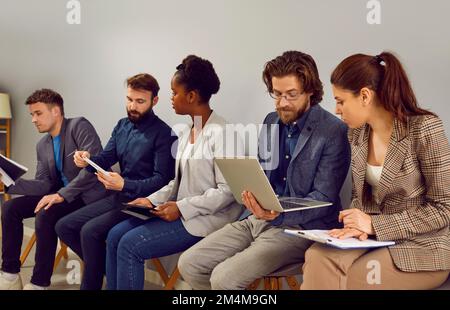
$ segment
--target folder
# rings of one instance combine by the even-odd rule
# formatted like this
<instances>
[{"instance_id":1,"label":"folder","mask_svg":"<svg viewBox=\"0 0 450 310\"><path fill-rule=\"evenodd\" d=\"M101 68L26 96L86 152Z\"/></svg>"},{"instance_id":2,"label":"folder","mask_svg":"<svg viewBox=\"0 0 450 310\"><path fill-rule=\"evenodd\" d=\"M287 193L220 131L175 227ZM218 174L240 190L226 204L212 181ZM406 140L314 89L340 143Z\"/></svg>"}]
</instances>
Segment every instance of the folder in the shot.
<instances>
[{"instance_id":1,"label":"folder","mask_svg":"<svg viewBox=\"0 0 450 310\"><path fill-rule=\"evenodd\" d=\"M393 241L378 241L369 239L362 241L356 238L340 239L334 238L329 235L327 230L297 230L285 229L284 232L288 234L318 242L330 246L341 249L357 249L370 248L385 247L390 246L396 243Z\"/></svg>"},{"instance_id":2,"label":"folder","mask_svg":"<svg viewBox=\"0 0 450 310\"><path fill-rule=\"evenodd\" d=\"M25 174L28 170L29 169L8 158L1 154L0 155L0 169L1 179L0 179L3 183L4 185L8 187L12 185L15 185L15 181Z\"/></svg>"}]
</instances>

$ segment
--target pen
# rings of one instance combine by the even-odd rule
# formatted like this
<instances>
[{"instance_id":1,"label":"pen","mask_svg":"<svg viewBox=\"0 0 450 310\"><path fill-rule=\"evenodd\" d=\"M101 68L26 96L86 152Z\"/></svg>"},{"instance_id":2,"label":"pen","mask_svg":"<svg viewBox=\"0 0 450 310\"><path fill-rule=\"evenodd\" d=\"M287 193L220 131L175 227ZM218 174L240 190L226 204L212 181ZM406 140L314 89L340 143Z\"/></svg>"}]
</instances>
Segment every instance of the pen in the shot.
<instances>
[{"instance_id":1,"label":"pen","mask_svg":"<svg viewBox=\"0 0 450 310\"><path fill-rule=\"evenodd\" d=\"M77 150L75 150L68 155L65 157L67 158L74 154Z\"/></svg>"}]
</instances>

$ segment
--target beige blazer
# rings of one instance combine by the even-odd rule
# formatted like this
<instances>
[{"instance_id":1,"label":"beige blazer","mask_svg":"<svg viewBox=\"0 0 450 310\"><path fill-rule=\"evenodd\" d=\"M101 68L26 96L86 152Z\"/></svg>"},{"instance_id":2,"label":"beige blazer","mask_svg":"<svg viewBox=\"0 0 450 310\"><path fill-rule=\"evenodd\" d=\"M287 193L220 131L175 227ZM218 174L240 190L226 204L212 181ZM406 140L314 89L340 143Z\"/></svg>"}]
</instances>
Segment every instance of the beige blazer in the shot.
<instances>
[{"instance_id":1,"label":"beige blazer","mask_svg":"<svg viewBox=\"0 0 450 310\"><path fill-rule=\"evenodd\" d=\"M371 216L377 240L394 240L397 244L389 248L390 253L396 266L401 270L406 272L450 270L450 149L448 140L445 135L443 124L438 117L428 115L409 117L406 124L396 120L388 148L377 195L373 198L370 186L365 181L365 175L368 152L368 143L370 128L367 124L360 128L349 131L349 138L352 150L352 172L353 186L351 207L358 208ZM364 203L364 197L368 197Z\"/></svg>"}]
</instances>

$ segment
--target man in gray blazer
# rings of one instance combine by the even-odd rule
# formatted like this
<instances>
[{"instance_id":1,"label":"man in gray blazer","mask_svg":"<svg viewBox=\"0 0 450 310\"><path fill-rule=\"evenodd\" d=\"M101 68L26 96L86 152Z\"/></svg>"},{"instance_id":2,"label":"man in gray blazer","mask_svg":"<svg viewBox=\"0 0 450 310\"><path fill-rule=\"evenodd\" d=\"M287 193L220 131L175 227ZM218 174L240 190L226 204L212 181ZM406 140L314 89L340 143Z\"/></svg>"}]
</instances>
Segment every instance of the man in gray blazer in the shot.
<instances>
[{"instance_id":1,"label":"man in gray blazer","mask_svg":"<svg viewBox=\"0 0 450 310\"><path fill-rule=\"evenodd\" d=\"M277 195L305 198L332 202L333 206L296 212L280 213L265 210L249 192L242 193L242 198L250 216L240 221L229 224L208 236L181 255L178 265L181 275L194 289L245 289L255 280L265 276L287 265L304 262L305 252L312 243L308 240L288 235L283 232L284 228L299 229L330 229L336 227L338 214L341 207L339 194L348 171L350 160L350 149L347 137L347 128L344 123L320 107L319 103L322 99L323 89L315 62L311 56L297 51L289 51L267 63L263 75L264 81L271 96L275 101L276 111L269 114L264 121L265 130L260 133L259 159L274 190Z\"/></svg>"},{"instance_id":2,"label":"man in gray blazer","mask_svg":"<svg viewBox=\"0 0 450 310\"><path fill-rule=\"evenodd\" d=\"M35 217L36 248L35 265L30 284L25 285L24 289L43 289L49 286L53 267L57 243L57 236L54 228L58 219L76 210L105 196L107 191L97 181L95 176L79 168L74 164L72 154L78 149L88 150L94 154L102 151L101 142L93 126L84 118L78 118L68 119L64 117L63 98L53 90L43 89L34 92L26 101L34 124L40 133L48 133L37 143L37 166L35 180L18 179L13 186L6 188L7 193L25 195L5 202L1 209L2 233L2 264L0 276L0 289L22 289L22 282L19 274L20 270L20 254L23 236L23 219Z\"/></svg>"}]
</instances>

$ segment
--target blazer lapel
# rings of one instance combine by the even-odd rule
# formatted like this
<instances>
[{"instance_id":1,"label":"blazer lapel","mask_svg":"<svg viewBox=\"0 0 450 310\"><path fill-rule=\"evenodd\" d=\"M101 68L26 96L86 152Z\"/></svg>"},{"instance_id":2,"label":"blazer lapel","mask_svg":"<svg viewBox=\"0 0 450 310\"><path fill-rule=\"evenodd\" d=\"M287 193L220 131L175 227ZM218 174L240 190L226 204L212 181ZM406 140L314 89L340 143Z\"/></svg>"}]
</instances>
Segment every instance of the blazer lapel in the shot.
<instances>
[{"instance_id":1,"label":"blazer lapel","mask_svg":"<svg viewBox=\"0 0 450 310\"><path fill-rule=\"evenodd\" d=\"M395 118L394 122L393 133L392 133L385 160L379 185L378 194L375 201L379 204L383 201L387 194L392 183L402 167L407 151L409 143L408 132L408 128L409 124L408 122L405 124Z\"/></svg>"},{"instance_id":2,"label":"blazer lapel","mask_svg":"<svg viewBox=\"0 0 450 310\"><path fill-rule=\"evenodd\" d=\"M279 137L280 129L279 122L280 120L278 116L270 123L265 123L261 129L260 133L260 137L258 140L258 158L260 162L264 167L264 171L268 179L271 180L272 172L276 169L276 165L273 163L278 163L279 153Z\"/></svg>"},{"instance_id":3,"label":"blazer lapel","mask_svg":"<svg viewBox=\"0 0 450 310\"><path fill-rule=\"evenodd\" d=\"M64 118L63 121L60 132L60 152L62 169L64 172L64 166L65 152L64 154L65 148L65 142L66 138L65 138L67 123L67 119Z\"/></svg>"},{"instance_id":4,"label":"blazer lapel","mask_svg":"<svg viewBox=\"0 0 450 310\"><path fill-rule=\"evenodd\" d=\"M360 197L362 201L366 170L367 166L368 150L368 142L370 130L369 126L366 123L361 129L354 145L352 148L352 168L353 180L356 191L357 197Z\"/></svg>"},{"instance_id":5,"label":"blazer lapel","mask_svg":"<svg viewBox=\"0 0 450 310\"><path fill-rule=\"evenodd\" d=\"M47 135L46 144L46 148L45 146L47 160L49 169L50 170L51 178L54 180L58 179L57 173L56 170L56 166L54 158L53 141L51 135L49 134Z\"/></svg>"},{"instance_id":6,"label":"blazer lapel","mask_svg":"<svg viewBox=\"0 0 450 310\"><path fill-rule=\"evenodd\" d=\"M178 188L181 174L180 169L180 159L185 148L187 143L189 143L190 131L190 129L185 129L187 130L184 130L181 138L179 141L178 150L177 150L175 166L175 183L174 190L178 191Z\"/></svg>"},{"instance_id":7,"label":"blazer lapel","mask_svg":"<svg viewBox=\"0 0 450 310\"><path fill-rule=\"evenodd\" d=\"M195 143L192 151L192 155L196 153L199 147L204 147L204 141L210 138L212 134L211 130L214 130L214 126L217 126L216 115L216 114L213 110L204 126L195 138ZM201 152L205 151L202 148ZM204 156L202 152L201 156Z\"/></svg>"},{"instance_id":8,"label":"blazer lapel","mask_svg":"<svg viewBox=\"0 0 450 310\"><path fill-rule=\"evenodd\" d=\"M319 114L320 113L316 112L315 107L311 107L312 111L310 111L310 113L302 130L299 137L292 157L291 162L294 161L299 154L303 149L310 138L318 123L318 119L317 118Z\"/></svg>"}]
</instances>

